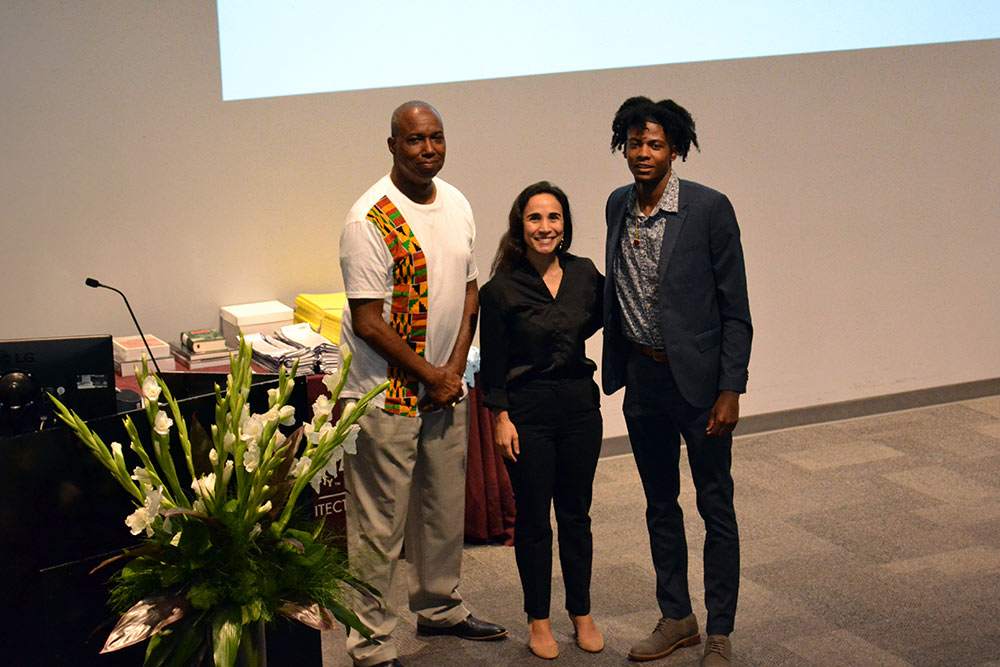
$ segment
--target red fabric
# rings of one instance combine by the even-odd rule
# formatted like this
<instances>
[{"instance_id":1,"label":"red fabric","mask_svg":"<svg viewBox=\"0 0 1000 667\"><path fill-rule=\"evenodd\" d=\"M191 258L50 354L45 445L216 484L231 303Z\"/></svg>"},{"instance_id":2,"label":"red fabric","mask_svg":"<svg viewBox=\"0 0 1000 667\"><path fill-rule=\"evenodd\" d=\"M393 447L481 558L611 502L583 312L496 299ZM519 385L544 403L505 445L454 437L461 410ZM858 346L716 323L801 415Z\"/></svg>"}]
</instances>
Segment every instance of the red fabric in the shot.
<instances>
[{"instance_id":1,"label":"red fabric","mask_svg":"<svg viewBox=\"0 0 1000 667\"><path fill-rule=\"evenodd\" d=\"M489 411L482 403L482 394L478 387L470 387L469 440L466 479L465 540L471 542L496 542L509 546L513 545L515 508L512 487L501 457L493 443L492 424Z\"/></svg>"}]
</instances>

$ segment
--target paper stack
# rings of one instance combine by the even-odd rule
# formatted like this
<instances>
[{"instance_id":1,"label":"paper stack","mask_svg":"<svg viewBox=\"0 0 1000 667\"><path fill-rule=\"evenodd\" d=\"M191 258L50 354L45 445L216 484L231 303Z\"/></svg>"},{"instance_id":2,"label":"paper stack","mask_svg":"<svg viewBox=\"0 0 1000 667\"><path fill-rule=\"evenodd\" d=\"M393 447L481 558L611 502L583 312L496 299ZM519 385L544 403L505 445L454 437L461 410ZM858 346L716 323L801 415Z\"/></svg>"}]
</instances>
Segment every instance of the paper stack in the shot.
<instances>
[{"instance_id":1,"label":"paper stack","mask_svg":"<svg viewBox=\"0 0 1000 667\"><path fill-rule=\"evenodd\" d=\"M346 305L346 294L342 293L314 294L301 294L296 297L294 315L296 323L306 322L315 330L335 344L339 345L343 310Z\"/></svg>"},{"instance_id":2,"label":"paper stack","mask_svg":"<svg viewBox=\"0 0 1000 667\"><path fill-rule=\"evenodd\" d=\"M272 334L257 333L246 336L246 340L252 347L254 361L271 372L276 372L283 365L289 372L297 359L299 363L297 375L316 373L330 374L336 372L339 365L339 348L324 337L314 332L307 323L302 323L283 327Z\"/></svg>"}]
</instances>

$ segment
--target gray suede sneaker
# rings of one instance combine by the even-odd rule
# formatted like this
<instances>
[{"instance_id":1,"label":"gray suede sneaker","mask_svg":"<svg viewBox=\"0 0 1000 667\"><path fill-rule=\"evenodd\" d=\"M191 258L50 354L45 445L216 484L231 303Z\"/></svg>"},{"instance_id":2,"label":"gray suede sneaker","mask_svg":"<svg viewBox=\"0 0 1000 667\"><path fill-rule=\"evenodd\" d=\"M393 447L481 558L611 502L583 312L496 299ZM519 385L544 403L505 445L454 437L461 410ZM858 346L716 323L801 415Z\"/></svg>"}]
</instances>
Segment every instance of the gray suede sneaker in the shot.
<instances>
[{"instance_id":1,"label":"gray suede sneaker","mask_svg":"<svg viewBox=\"0 0 1000 667\"><path fill-rule=\"evenodd\" d=\"M659 659L668 655L680 647L694 646L700 642L700 636L695 615L693 613L680 620L665 618L661 618L658 622L656 627L649 637L632 646L628 656L632 661L645 661Z\"/></svg>"},{"instance_id":2,"label":"gray suede sneaker","mask_svg":"<svg viewBox=\"0 0 1000 667\"><path fill-rule=\"evenodd\" d=\"M730 667L732 659L731 645L728 636L724 635L714 635L707 635L705 648L703 657L701 661L701 667Z\"/></svg>"}]
</instances>

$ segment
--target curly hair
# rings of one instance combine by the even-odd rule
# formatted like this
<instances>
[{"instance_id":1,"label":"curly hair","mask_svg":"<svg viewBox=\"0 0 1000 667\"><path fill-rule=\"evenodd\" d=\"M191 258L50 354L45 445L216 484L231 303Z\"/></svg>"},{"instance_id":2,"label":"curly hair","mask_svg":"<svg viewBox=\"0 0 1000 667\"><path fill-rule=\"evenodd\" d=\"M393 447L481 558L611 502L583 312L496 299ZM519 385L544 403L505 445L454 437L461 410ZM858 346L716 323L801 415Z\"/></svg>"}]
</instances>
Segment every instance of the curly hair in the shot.
<instances>
[{"instance_id":1,"label":"curly hair","mask_svg":"<svg viewBox=\"0 0 1000 667\"><path fill-rule=\"evenodd\" d=\"M672 148L685 161L692 144L700 150L695 131L695 123L690 113L672 100L662 100L655 103L647 97L637 96L628 99L622 104L616 113L612 123L611 151L624 150L628 140L629 131L637 127L644 127L648 121L661 126Z\"/></svg>"},{"instance_id":2,"label":"curly hair","mask_svg":"<svg viewBox=\"0 0 1000 667\"><path fill-rule=\"evenodd\" d=\"M568 197L559 187L547 181L540 181L526 187L515 199L509 214L509 227L502 237L491 268L491 276L511 268L525 255L524 226L524 210L529 200L534 196L540 194L550 194L556 198L563 210L563 239L556 251L560 255L568 251L572 240L572 217Z\"/></svg>"}]
</instances>

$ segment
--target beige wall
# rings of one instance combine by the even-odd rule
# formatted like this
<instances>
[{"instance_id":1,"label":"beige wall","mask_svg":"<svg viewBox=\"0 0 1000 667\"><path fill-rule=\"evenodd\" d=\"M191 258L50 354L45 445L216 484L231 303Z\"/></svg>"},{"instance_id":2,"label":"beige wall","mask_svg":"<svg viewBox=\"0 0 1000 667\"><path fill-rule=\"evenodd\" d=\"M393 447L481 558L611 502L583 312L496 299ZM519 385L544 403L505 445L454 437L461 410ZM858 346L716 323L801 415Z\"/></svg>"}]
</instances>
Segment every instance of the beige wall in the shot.
<instances>
[{"instance_id":1,"label":"beige wall","mask_svg":"<svg viewBox=\"0 0 1000 667\"><path fill-rule=\"evenodd\" d=\"M5 288L0 304L0 338L107 332L127 335L132 326L117 295L83 286L90 275L127 292L146 330L171 340L182 329L215 323L219 305L276 298L291 304L296 293L341 290L337 242L341 221L352 201L389 167L385 143L390 109L405 99L421 97L435 104L445 117L450 153L442 176L466 192L479 220L479 265L486 272L513 196L527 183L546 177L567 189L576 217L575 251L603 262L603 203L612 187L629 180L622 158L608 151L610 117L625 96L673 97L693 112L703 148L677 171L726 192L735 204L744 235L755 336L746 415L1000 376L1000 284L997 185L1000 180L999 80L1000 40L689 64L222 103L215 3L189 0L166 2L17 0L0 4L0 256ZM618 395L606 403L607 436L623 434ZM590 348L599 355L599 335Z\"/></svg>"}]
</instances>

